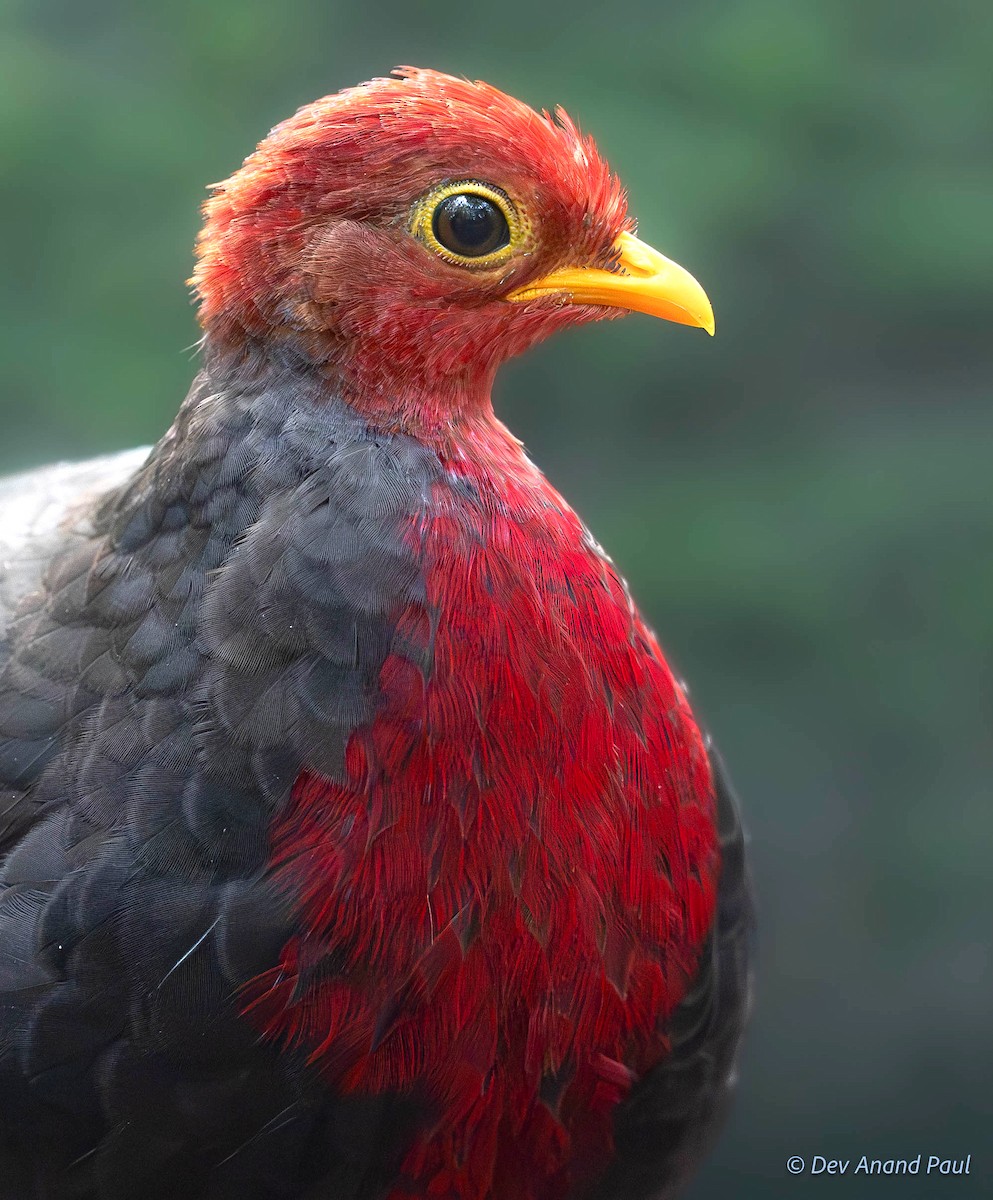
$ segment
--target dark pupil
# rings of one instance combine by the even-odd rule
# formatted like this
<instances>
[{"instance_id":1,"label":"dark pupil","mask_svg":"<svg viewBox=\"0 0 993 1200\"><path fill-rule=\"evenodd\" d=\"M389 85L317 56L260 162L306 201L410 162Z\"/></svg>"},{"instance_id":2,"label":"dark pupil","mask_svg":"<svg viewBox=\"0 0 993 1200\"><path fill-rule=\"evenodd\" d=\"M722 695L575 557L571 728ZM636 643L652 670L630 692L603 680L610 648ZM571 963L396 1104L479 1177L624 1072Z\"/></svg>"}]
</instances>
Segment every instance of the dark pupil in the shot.
<instances>
[{"instance_id":1,"label":"dark pupil","mask_svg":"<svg viewBox=\"0 0 993 1200\"><path fill-rule=\"evenodd\" d=\"M480 257L509 244L510 233L505 215L497 205L485 197L469 193L457 193L447 197L437 206L433 221L433 232L439 243L447 249L464 257Z\"/></svg>"}]
</instances>

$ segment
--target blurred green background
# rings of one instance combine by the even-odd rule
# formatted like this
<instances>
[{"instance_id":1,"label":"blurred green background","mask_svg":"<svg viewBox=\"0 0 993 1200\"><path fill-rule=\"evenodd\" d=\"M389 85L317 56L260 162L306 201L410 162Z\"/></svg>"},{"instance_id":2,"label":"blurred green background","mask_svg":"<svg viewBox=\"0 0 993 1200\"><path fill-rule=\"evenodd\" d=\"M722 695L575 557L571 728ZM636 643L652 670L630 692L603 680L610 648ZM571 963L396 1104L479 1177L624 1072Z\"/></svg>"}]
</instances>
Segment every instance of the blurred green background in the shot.
<instances>
[{"instance_id":1,"label":"blurred green background","mask_svg":"<svg viewBox=\"0 0 993 1200\"><path fill-rule=\"evenodd\" d=\"M184 287L205 183L227 176L270 126L309 99L408 62L484 78L538 106L562 103L598 140L628 185L642 235L691 269L708 288L718 316L718 338L640 318L574 331L503 371L499 410L618 560L723 747L747 809L761 909L760 981L737 1107L717 1151L690 1191L693 1198L989 1196L992 1189L993 971L990 960L993 839L993 411L989 390L993 305L993 7L988 0L703 0L580 6L571 0L419 5L387 0L368 7L315 0L174 0L162 7L101 0L0 1L0 338L2 357L0 468L10 469L154 440L169 423L195 369L196 326ZM974 1156L969 1179L790 1178L787 1155L902 1156Z\"/></svg>"}]
</instances>

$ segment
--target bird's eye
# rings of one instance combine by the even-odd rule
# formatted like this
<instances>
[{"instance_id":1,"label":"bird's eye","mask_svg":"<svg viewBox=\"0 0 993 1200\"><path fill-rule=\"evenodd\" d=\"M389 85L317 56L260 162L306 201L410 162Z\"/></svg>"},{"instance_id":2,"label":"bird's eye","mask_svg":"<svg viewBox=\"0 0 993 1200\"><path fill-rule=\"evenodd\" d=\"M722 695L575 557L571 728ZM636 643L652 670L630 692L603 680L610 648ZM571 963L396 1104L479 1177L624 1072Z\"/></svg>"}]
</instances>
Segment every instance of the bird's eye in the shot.
<instances>
[{"instance_id":1,"label":"bird's eye","mask_svg":"<svg viewBox=\"0 0 993 1200\"><path fill-rule=\"evenodd\" d=\"M439 186L416 203L412 217L411 232L441 257L452 264L469 267L487 267L500 264L520 246L526 232L525 225L507 195L490 184L464 180Z\"/></svg>"},{"instance_id":2,"label":"bird's eye","mask_svg":"<svg viewBox=\"0 0 993 1200\"><path fill-rule=\"evenodd\" d=\"M487 197L469 192L461 192L445 197L435 208L432 224L434 236L445 249L467 258L477 258L491 253L509 244L510 232L507 218L498 206Z\"/></svg>"}]
</instances>

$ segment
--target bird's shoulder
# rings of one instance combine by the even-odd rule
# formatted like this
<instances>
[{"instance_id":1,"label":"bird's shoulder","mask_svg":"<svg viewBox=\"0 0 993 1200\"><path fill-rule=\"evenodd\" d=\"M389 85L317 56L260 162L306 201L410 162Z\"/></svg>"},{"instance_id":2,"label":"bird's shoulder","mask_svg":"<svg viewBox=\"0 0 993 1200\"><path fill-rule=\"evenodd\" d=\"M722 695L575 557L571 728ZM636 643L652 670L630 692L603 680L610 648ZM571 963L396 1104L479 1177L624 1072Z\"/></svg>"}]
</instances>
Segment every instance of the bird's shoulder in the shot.
<instances>
[{"instance_id":1,"label":"bird's shoulder","mask_svg":"<svg viewBox=\"0 0 993 1200\"><path fill-rule=\"evenodd\" d=\"M40 585L47 564L69 543L94 536L92 513L100 497L125 483L141 465L149 453L149 447L140 447L79 462L64 462L10 475L0 479L0 633L5 631L11 614L21 600Z\"/></svg>"}]
</instances>

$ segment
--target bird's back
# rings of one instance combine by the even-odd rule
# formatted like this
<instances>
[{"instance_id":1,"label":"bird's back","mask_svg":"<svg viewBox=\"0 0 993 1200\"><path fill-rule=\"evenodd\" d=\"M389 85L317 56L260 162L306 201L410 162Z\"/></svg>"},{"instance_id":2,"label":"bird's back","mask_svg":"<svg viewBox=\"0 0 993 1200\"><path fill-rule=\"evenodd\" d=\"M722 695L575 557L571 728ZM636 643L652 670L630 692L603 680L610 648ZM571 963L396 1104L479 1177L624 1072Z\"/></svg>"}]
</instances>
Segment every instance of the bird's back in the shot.
<instances>
[{"instance_id":1,"label":"bird's back","mask_svg":"<svg viewBox=\"0 0 993 1200\"><path fill-rule=\"evenodd\" d=\"M23 596L37 589L49 560L67 543L93 535L92 513L101 496L124 484L147 457L150 448L142 447L75 463L60 463L0 478L0 634L5 630L10 616Z\"/></svg>"}]
</instances>

